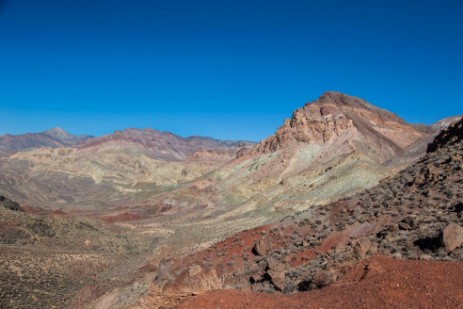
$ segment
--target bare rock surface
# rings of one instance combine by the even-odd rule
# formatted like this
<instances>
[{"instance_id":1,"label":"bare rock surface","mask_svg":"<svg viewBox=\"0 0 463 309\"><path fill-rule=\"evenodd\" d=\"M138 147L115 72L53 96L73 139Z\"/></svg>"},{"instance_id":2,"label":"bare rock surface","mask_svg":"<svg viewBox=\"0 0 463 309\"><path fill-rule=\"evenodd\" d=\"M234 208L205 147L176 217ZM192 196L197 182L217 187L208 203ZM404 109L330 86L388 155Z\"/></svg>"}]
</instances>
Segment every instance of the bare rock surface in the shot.
<instances>
[{"instance_id":1,"label":"bare rock surface","mask_svg":"<svg viewBox=\"0 0 463 309\"><path fill-rule=\"evenodd\" d=\"M443 229L442 236L443 243L447 252L451 252L462 245L463 243L463 227L457 224L453 223L451 223Z\"/></svg>"}]
</instances>

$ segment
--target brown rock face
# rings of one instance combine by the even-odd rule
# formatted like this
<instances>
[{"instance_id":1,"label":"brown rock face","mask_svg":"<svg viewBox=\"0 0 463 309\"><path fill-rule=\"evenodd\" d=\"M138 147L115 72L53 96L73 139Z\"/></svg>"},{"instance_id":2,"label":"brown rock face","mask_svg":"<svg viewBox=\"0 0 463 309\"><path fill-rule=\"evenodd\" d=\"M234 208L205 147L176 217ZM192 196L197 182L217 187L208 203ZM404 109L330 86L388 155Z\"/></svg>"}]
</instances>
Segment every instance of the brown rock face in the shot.
<instances>
[{"instance_id":1,"label":"brown rock face","mask_svg":"<svg viewBox=\"0 0 463 309\"><path fill-rule=\"evenodd\" d=\"M268 263L268 268L267 273L270 277L272 282L277 289L277 290L284 291L285 287L285 270L286 268L284 264L275 260L269 260Z\"/></svg>"},{"instance_id":2,"label":"brown rock face","mask_svg":"<svg viewBox=\"0 0 463 309\"><path fill-rule=\"evenodd\" d=\"M354 144L368 144L368 148L375 149L376 155L387 159L399 154L403 153L404 149L426 135L423 131L406 123L402 119L391 113L371 105L362 99L335 92L326 92L316 100L295 111L290 119L286 120L276 133L259 143L250 153L263 153L272 152L296 143L304 143L324 145L342 141L347 144L351 144L351 148L359 148Z\"/></svg>"},{"instance_id":3,"label":"brown rock face","mask_svg":"<svg viewBox=\"0 0 463 309\"><path fill-rule=\"evenodd\" d=\"M457 224L453 223L452 223L445 227L443 231L442 238L444 246L447 251L447 252L451 252L462 245L463 243L463 227Z\"/></svg>"}]
</instances>

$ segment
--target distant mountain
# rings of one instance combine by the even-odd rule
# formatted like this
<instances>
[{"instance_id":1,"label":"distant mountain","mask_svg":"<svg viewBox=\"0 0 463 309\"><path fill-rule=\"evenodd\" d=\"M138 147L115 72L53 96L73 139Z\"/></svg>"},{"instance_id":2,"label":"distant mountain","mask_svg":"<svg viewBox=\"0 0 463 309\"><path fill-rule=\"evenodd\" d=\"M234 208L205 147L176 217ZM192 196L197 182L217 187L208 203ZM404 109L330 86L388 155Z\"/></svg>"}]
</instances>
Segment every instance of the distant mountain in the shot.
<instances>
[{"instance_id":1,"label":"distant mountain","mask_svg":"<svg viewBox=\"0 0 463 309\"><path fill-rule=\"evenodd\" d=\"M155 194L210 173L236 157L237 153L253 146L255 143L236 141L222 141L210 138L196 136L185 138L170 133L149 129L129 129L117 131L113 134L81 141L61 130L56 129L33 136L45 137L47 141L53 141L53 147L43 148L15 153L0 161L0 193L14 197L18 202L45 208L57 208L66 209L70 207L106 209L115 206L135 205L144 202L151 194ZM60 143L66 147L59 147Z\"/></svg>"},{"instance_id":2,"label":"distant mountain","mask_svg":"<svg viewBox=\"0 0 463 309\"><path fill-rule=\"evenodd\" d=\"M7 134L0 137L0 156L9 155L16 152L38 148L47 147L55 148L59 147L76 145L92 137L89 136L75 136L67 132L61 128L57 127L40 133L29 133L18 135Z\"/></svg>"},{"instance_id":3,"label":"distant mountain","mask_svg":"<svg viewBox=\"0 0 463 309\"><path fill-rule=\"evenodd\" d=\"M155 159L167 161L180 161L200 159L204 158L209 159L215 158L220 161L228 161L234 158L239 150L243 148L251 148L255 143L244 141L223 141L208 137L194 136L184 138L169 132L163 132L151 129L124 129L126 130L117 131L112 134L100 137L94 138L79 146L79 149L84 150L99 149L105 147L129 145L142 148L151 157Z\"/></svg>"}]
</instances>

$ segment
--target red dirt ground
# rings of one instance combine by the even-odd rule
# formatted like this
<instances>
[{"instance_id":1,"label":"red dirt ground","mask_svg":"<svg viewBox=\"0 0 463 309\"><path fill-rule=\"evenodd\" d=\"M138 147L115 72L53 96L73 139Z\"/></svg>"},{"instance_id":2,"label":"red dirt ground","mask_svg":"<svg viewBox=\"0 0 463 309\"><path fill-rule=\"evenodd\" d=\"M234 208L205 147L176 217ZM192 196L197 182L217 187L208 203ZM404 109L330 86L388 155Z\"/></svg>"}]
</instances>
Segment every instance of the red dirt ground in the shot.
<instances>
[{"instance_id":1,"label":"red dirt ground","mask_svg":"<svg viewBox=\"0 0 463 309\"><path fill-rule=\"evenodd\" d=\"M320 290L299 293L290 295L254 293L233 290L209 292L193 297L178 307L183 309L218 308L315 308L319 309L348 308L463 308L463 262L447 262L407 260L397 260L390 258L377 256L362 261L352 269L350 273L333 285Z\"/></svg>"}]
</instances>

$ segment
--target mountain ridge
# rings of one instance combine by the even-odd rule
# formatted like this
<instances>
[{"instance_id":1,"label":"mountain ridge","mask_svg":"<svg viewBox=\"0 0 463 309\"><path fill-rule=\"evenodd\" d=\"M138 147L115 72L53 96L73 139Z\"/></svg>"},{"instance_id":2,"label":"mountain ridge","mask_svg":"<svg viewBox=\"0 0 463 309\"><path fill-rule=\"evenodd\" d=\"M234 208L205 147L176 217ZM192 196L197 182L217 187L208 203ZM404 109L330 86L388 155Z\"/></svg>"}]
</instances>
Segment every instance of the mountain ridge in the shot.
<instances>
[{"instance_id":1,"label":"mountain ridge","mask_svg":"<svg viewBox=\"0 0 463 309\"><path fill-rule=\"evenodd\" d=\"M320 287L330 283L360 259L377 253L398 258L461 259L462 247L448 253L436 240L448 223L455 224L461 221L463 190L461 183L463 145L461 140L454 139L454 123L461 118L449 117L431 126L410 125L398 116L358 98L339 93L325 93L317 99L302 106L275 133L257 144L240 141L222 141L205 137L182 137L152 129L126 129L69 146L50 146L22 151L0 158L0 194L8 202L0 204L0 247L0 262L8 271L0 274L7 289L0 289L0 304L8 304L8 294L15 304L48 304L57 302L95 307L102 305L116 308L144 295L153 295L163 286L196 288L235 287L264 292L292 292ZM61 144L73 143L73 137L59 127L42 133L47 140L59 140ZM436 151L426 154L428 141L436 141ZM23 272L41 280L23 281ZM54 265L51 271L38 265L43 261ZM146 291L150 283L154 283L153 291ZM47 293L38 295L38 288ZM458 231L454 224L450 231ZM43 259L35 259L38 252Z\"/></svg>"},{"instance_id":2,"label":"mountain ridge","mask_svg":"<svg viewBox=\"0 0 463 309\"><path fill-rule=\"evenodd\" d=\"M5 156L22 151L46 147L55 148L73 146L92 138L92 136L75 136L67 132L63 129L59 127L56 127L45 131L37 133L28 133L15 135L11 134L5 134L0 137L0 156Z\"/></svg>"}]
</instances>

